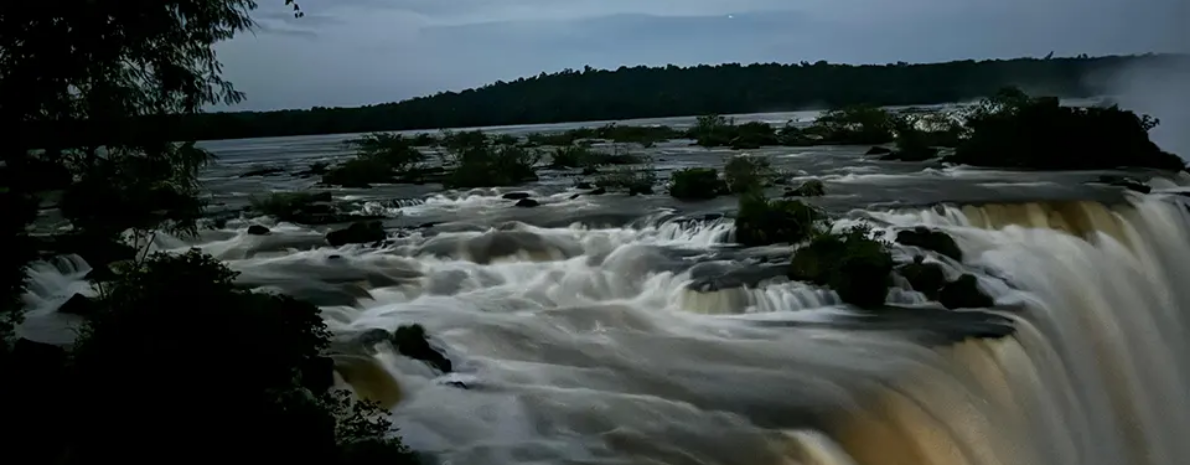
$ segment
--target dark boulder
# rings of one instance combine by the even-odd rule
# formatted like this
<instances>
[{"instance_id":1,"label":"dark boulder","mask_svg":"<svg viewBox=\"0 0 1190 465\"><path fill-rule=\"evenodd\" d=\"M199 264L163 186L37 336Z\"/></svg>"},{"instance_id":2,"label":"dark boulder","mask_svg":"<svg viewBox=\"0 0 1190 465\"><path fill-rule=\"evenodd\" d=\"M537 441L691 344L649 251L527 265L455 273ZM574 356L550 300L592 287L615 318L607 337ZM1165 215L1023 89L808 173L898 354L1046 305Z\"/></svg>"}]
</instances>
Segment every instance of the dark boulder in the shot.
<instances>
[{"instance_id":1,"label":"dark boulder","mask_svg":"<svg viewBox=\"0 0 1190 465\"><path fill-rule=\"evenodd\" d=\"M266 235L270 234L270 230L266 227L261 225L252 225L247 229L247 234L252 235Z\"/></svg>"},{"instance_id":2,"label":"dark boulder","mask_svg":"<svg viewBox=\"0 0 1190 465\"><path fill-rule=\"evenodd\" d=\"M384 241L387 237L382 225L378 220L371 222L359 222L351 224L349 227L331 232L326 235L326 239L329 244L336 247L348 244L360 244L375 243Z\"/></svg>"},{"instance_id":3,"label":"dark boulder","mask_svg":"<svg viewBox=\"0 0 1190 465\"><path fill-rule=\"evenodd\" d=\"M897 233L896 242L909 246L917 247L936 252L940 254L951 258L957 261L962 261L963 254L954 239L944 232L933 230L923 226L920 226L911 230L904 230Z\"/></svg>"},{"instance_id":4,"label":"dark boulder","mask_svg":"<svg viewBox=\"0 0 1190 465\"><path fill-rule=\"evenodd\" d=\"M528 199L532 194L525 192L512 192L503 195L502 198L509 200L517 200Z\"/></svg>"},{"instance_id":5,"label":"dark boulder","mask_svg":"<svg viewBox=\"0 0 1190 465\"><path fill-rule=\"evenodd\" d=\"M970 274L965 274L952 282L945 285L939 293L938 299L941 304L947 308L952 309L975 308L986 308L994 305L994 300L979 289L977 278Z\"/></svg>"},{"instance_id":6,"label":"dark boulder","mask_svg":"<svg viewBox=\"0 0 1190 465\"><path fill-rule=\"evenodd\" d=\"M76 292L74 295L60 306L57 311L59 313L87 317L95 315L98 310L98 305L89 298Z\"/></svg>"},{"instance_id":7,"label":"dark boulder","mask_svg":"<svg viewBox=\"0 0 1190 465\"><path fill-rule=\"evenodd\" d=\"M531 199L526 198L518 201L515 205L517 207L527 208L536 207L540 205L538 201Z\"/></svg>"},{"instance_id":8,"label":"dark boulder","mask_svg":"<svg viewBox=\"0 0 1190 465\"><path fill-rule=\"evenodd\" d=\"M453 370L451 361L431 346L424 328L417 324L408 326L401 326L392 334L392 343L399 353L408 357L425 362L434 368L444 373L449 373Z\"/></svg>"},{"instance_id":9,"label":"dark boulder","mask_svg":"<svg viewBox=\"0 0 1190 465\"><path fill-rule=\"evenodd\" d=\"M918 256L913 263L901 266L898 271L909 282L913 289L923 294L932 299L936 299L939 292L946 283L945 274L940 264L934 263L923 263L923 257Z\"/></svg>"},{"instance_id":10,"label":"dark boulder","mask_svg":"<svg viewBox=\"0 0 1190 465\"><path fill-rule=\"evenodd\" d=\"M885 155L893 153L893 150L883 147L875 146L868 150L864 155L870 156L881 155Z\"/></svg>"},{"instance_id":11,"label":"dark boulder","mask_svg":"<svg viewBox=\"0 0 1190 465\"><path fill-rule=\"evenodd\" d=\"M596 196L603 195L607 193L606 189L602 187L599 187L587 193L586 195Z\"/></svg>"}]
</instances>

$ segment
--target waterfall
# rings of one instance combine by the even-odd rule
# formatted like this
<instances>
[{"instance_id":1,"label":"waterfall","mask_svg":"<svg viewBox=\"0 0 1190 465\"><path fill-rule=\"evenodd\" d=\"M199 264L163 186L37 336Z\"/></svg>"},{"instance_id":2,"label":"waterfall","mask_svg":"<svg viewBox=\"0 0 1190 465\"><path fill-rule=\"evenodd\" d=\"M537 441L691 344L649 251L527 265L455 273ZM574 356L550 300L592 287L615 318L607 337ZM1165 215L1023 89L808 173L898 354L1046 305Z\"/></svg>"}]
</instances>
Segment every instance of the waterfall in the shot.
<instances>
[{"instance_id":1,"label":"waterfall","mask_svg":"<svg viewBox=\"0 0 1190 465\"><path fill-rule=\"evenodd\" d=\"M319 246L321 232L294 225L278 225L269 236L248 236L244 221L189 241L165 236L155 243L160 251L199 246L240 272L240 284L294 294L320 304L336 340L338 381L362 395L385 403L407 444L447 463L582 463L916 465L1173 465L1190 455L1190 443L1179 436L1190 429L1190 344L1185 341L1190 285L1190 205L1180 196L1160 192L1111 204L1085 201L957 205L854 213L892 238L898 230L925 226L947 232L964 252L962 262L896 244L898 260L921 254L943 265L950 276L971 272L997 305L986 311L945 311L900 281L888 299L900 312L874 316L845 306L832 291L787 279L782 265L794 248L783 246L743 250L732 245L731 219L683 218L664 210L622 227L541 227L513 221L484 230L403 235L382 248ZM43 328L53 309L74 292L84 292L87 266L75 257L33 267L28 328ZM423 325L457 370L445 376L383 343L359 348L360 335L414 323ZM497 201L479 194L383 206L421 212L486 208ZM992 316L1011 323L1013 333L1001 339L967 337L962 325L985 324ZM958 334L944 343L921 337L930 331Z\"/></svg>"}]
</instances>

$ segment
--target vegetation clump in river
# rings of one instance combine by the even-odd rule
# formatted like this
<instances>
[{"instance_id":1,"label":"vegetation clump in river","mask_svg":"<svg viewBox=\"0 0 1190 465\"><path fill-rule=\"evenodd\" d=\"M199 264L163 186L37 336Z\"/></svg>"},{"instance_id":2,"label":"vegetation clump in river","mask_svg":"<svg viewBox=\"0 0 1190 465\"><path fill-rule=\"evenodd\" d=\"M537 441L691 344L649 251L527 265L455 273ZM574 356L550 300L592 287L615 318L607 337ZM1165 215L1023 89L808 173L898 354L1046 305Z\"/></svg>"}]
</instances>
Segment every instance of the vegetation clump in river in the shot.
<instances>
[{"instance_id":1,"label":"vegetation clump in river","mask_svg":"<svg viewBox=\"0 0 1190 465\"><path fill-rule=\"evenodd\" d=\"M884 305L890 285L894 263L885 243L870 237L870 230L860 227L836 234L818 234L808 244L797 249L794 253L789 270L789 278L830 287L845 302L861 308L877 308Z\"/></svg>"},{"instance_id":2,"label":"vegetation clump in river","mask_svg":"<svg viewBox=\"0 0 1190 465\"><path fill-rule=\"evenodd\" d=\"M766 199L760 191L753 191L741 196L735 222L735 234L737 243L747 246L761 246L782 243L796 244L809 239L817 230L819 221L825 218L824 212L799 200Z\"/></svg>"},{"instance_id":3,"label":"vegetation clump in river","mask_svg":"<svg viewBox=\"0 0 1190 465\"><path fill-rule=\"evenodd\" d=\"M950 162L981 166L1051 170L1076 170L1109 169L1127 166L1179 171L1185 168L1185 163L1180 157L1161 150L1149 137L1149 132L1159 124L1159 120L1115 107L1080 107L1062 106L1056 97L1031 97L1018 89L1007 88L981 102L965 120L969 135L958 147L954 155L947 158Z\"/></svg>"},{"instance_id":4,"label":"vegetation clump in river","mask_svg":"<svg viewBox=\"0 0 1190 465\"><path fill-rule=\"evenodd\" d=\"M727 191L726 183L720 178L717 170L713 168L689 168L674 172L671 176L671 184L669 188L670 195L679 200L705 200L714 198Z\"/></svg>"}]
</instances>

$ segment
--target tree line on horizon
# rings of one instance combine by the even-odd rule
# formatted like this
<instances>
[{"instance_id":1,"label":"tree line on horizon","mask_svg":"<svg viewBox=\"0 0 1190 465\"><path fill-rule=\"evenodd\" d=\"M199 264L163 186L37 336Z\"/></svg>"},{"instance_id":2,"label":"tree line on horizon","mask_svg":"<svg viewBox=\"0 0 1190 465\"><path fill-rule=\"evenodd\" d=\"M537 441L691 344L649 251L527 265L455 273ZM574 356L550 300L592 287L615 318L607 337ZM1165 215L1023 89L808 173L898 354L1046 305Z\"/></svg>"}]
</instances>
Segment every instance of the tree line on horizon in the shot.
<instances>
[{"instance_id":1,"label":"tree line on horizon","mask_svg":"<svg viewBox=\"0 0 1190 465\"><path fill-rule=\"evenodd\" d=\"M824 62L787 64L735 64L651 67L641 66L604 70L587 67L492 83L478 88L444 92L397 102L349 108L316 107L304 110L205 113L189 117L178 140L204 140L530 124L610 120L714 114L732 114L831 108L860 104L888 105L923 105L973 100L993 94L1006 86L1018 86L1031 92L1068 98L1096 97L1110 92L1110 77L1130 67L1186 64L1190 59L1183 55L1147 54L1122 56L969 60L923 64L849 65Z\"/></svg>"}]
</instances>

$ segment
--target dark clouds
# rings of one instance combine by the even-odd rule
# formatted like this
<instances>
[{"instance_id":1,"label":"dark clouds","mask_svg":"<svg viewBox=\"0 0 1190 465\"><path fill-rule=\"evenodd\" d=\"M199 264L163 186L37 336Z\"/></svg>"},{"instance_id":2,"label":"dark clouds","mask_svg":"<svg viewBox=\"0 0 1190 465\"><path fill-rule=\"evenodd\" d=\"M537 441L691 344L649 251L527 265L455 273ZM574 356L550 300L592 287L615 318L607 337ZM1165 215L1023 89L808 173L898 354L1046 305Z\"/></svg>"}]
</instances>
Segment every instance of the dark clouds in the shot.
<instances>
[{"instance_id":1,"label":"dark clouds","mask_svg":"<svg viewBox=\"0 0 1190 465\"><path fill-rule=\"evenodd\" d=\"M836 62L934 61L967 58L1058 55L1121 53L1187 50L1190 8L1184 0L526 0L302 0L306 18L293 19L280 0L263 0L256 16L261 25L255 34L242 36L219 47L229 76L250 98L243 107L253 109L377 103L567 68L706 63L729 62L791 62L824 59Z\"/></svg>"}]
</instances>

